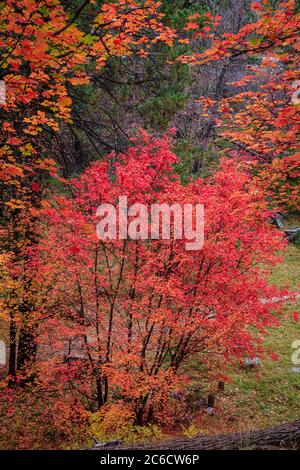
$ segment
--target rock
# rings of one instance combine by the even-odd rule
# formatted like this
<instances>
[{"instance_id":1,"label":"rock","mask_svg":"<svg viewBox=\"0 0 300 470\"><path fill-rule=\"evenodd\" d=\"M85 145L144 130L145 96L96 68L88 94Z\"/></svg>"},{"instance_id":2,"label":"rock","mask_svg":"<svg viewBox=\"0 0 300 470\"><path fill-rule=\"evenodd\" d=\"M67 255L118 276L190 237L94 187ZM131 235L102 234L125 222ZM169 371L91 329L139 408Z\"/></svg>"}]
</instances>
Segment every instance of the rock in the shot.
<instances>
[{"instance_id":1,"label":"rock","mask_svg":"<svg viewBox=\"0 0 300 470\"><path fill-rule=\"evenodd\" d=\"M252 370L258 367L261 363L261 362L260 358L256 357L250 358L252 357L246 357L244 360L242 365L244 369L248 370Z\"/></svg>"},{"instance_id":2,"label":"rock","mask_svg":"<svg viewBox=\"0 0 300 470\"><path fill-rule=\"evenodd\" d=\"M0 367L1 365L5 366L6 362L6 347L5 342L1 340L0 343Z\"/></svg>"},{"instance_id":3,"label":"rock","mask_svg":"<svg viewBox=\"0 0 300 470\"><path fill-rule=\"evenodd\" d=\"M300 241L300 227L295 227L297 228L292 228L284 231L286 237L289 242L292 243L296 241L298 238Z\"/></svg>"},{"instance_id":4,"label":"rock","mask_svg":"<svg viewBox=\"0 0 300 470\"><path fill-rule=\"evenodd\" d=\"M283 215L280 213L276 213L271 217L272 221L272 223L276 225L279 229L283 229L284 226L283 221L284 223Z\"/></svg>"},{"instance_id":5,"label":"rock","mask_svg":"<svg viewBox=\"0 0 300 470\"><path fill-rule=\"evenodd\" d=\"M64 361L65 363L69 363L84 362L88 361L88 358L82 355L73 354L71 355L65 355L64 357Z\"/></svg>"},{"instance_id":6,"label":"rock","mask_svg":"<svg viewBox=\"0 0 300 470\"><path fill-rule=\"evenodd\" d=\"M102 442L98 441L95 437L91 436L94 441L94 443L90 450L96 450L106 448L111 446L113 447L118 446L123 444L122 441L117 440L106 442Z\"/></svg>"}]
</instances>

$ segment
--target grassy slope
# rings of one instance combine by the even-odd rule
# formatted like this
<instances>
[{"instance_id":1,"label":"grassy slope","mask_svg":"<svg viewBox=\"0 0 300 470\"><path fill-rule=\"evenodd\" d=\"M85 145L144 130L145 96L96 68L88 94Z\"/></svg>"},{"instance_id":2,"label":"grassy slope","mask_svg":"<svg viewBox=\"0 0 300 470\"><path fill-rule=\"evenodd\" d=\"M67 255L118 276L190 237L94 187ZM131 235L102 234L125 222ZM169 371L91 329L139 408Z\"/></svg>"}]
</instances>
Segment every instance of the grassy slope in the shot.
<instances>
[{"instance_id":1,"label":"grassy slope","mask_svg":"<svg viewBox=\"0 0 300 470\"><path fill-rule=\"evenodd\" d=\"M217 404L220 411L215 417L205 417L200 426L202 431L207 434L234 431L245 431L257 428L265 428L288 421L300 419L300 373L291 372L291 367L299 367L292 364L291 356L293 351L292 342L296 339L300 340L300 323L290 318L284 320L281 327L272 329L266 343L281 357L276 361L265 359L257 371L241 371L233 373L231 377L232 383L226 384L224 393L218 397ZM300 260L300 246L289 245L286 253L284 262L274 270L271 280L277 285L282 286L288 283L293 290L299 290L300 284L299 274ZM290 303L285 306L285 313L297 311L300 313L300 299L295 303Z\"/></svg>"}]
</instances>

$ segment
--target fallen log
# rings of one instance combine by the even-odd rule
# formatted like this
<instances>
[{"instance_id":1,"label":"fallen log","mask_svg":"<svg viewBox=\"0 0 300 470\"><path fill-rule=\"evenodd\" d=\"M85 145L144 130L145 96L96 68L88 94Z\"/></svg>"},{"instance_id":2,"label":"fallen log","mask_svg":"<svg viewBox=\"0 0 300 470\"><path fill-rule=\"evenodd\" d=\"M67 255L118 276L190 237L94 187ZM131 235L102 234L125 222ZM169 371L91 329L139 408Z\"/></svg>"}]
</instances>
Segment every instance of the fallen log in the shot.
<instances>
[{"instance_id":1,"label":"fallen log","mask_svg":"<svg viewBox=\"0 0 300 470\"><path fill-rule=\"evenodd\" d=\"M233 433L211 436L206 436L200 435L194 438L178 438L161 442L154 442L141 445L128 446L120 445L116 446L112 443L105 446L106 449L149 450L219 450L265 449L300 449L300 420L291 423L287 423L268 429L237 433ZM91 449L97 450L97 446Z\"/></svg>"}]
</instances>

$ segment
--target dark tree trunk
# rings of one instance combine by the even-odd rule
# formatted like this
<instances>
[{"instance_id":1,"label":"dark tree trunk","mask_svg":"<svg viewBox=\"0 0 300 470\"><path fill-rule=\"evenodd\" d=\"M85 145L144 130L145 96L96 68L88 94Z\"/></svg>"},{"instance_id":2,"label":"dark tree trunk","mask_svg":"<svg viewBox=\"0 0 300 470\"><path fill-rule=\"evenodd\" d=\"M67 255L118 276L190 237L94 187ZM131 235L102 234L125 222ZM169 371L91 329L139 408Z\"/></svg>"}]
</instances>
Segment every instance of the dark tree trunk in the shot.
<instances>
[{"instance_id":1,"label":"dark tree trunk","mask_svg":"<svg viewBox=\"0 0 300 470\"><path fill-rule=\"evenodd\" d=\"M219 381L218 384L218 390L222 392L225 391L225 382L221 381Z\"/></svg>"},{"instance_id":2,"label":"dark tree trunk","mask_svg":"<svg viewBox=\"0 0 300 470\"><path fill-rule=\"evenodd\" d=\"M36 334L37 325L34 318L35 306L35 299L38 293L34 287L31 276L25 273L23 280L24 290L26 294L20 301L19 306L19 311L21 315L20 330L18 345L17 364L16 366L18 371L27 372L34 362L35 362L37 349ZM31 216L28 221L28 225L24 227L24 233L21 235L25 236L27 247L33 247L39 242L39 237L36 228L37 216ZM40 193L39 189L35 190L31 189L28 194L29 206L36 209L40 209ZM22 255L25 267L29 264L30 259L26 252L20 254ZM35 177L26 182L26 189L36 183ZM27 378L32 377L30 373Z\"/></svg>"},{"instance_id":3,"label":"dark tree trunk","mask_svg":"<svg viewBox=\"0 0 300 470\"><path fill-rule=\"evenodd\" d=\"M11 378L12 381L16 375L16 341L17 329L15 323L13 319L10 320L9 337L9 367L8 371L9 375Z\"/></svg>"},{"instance_id":4,"label":"dark tree trunk","mask_svg":"<svg viewBox=\"0 0 300 470\"><path fill-rule=\"evenodd\" d=\"M215 396L213 394L209 394L207 400L207 406L213 408L214 408L215 404Z\"/></svg>"}]
</instances>

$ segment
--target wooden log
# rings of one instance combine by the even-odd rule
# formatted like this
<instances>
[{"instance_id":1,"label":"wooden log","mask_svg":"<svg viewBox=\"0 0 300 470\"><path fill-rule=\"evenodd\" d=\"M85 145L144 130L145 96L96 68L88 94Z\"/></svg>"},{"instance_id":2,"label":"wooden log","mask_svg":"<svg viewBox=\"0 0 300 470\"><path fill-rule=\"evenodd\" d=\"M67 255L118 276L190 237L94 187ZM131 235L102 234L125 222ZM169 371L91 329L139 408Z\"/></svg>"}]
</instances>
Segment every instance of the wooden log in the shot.
<instances>
[{"instance_id":1,"label":"wooden log","mask_svg":"<svg viewBox=\"0 0 300 470\"><path fill-rule=\"evenodd\" d=\"M298 228L294 228L287 230L285 230L284 233L287 239L290 243L296 242L296 240L300 238L300 227L296 227Z\"/></svg>"},{"instance_id":2,"label":"wooden log","mask_svg":"<svg viewBox=\"0 0 300 470\"><path fill-rule=\"evenodd\" d=\"M142 445L138 445L129 447L123 446L106 446L106 448L117 449L164 450L228 450L251 449L300 449L300 419L291 423L286 423L269 429L238 433L234 433L212 436L200 436L193 438L178 438L167 441L150 443Z\"/></svg>"}]
</instances>

